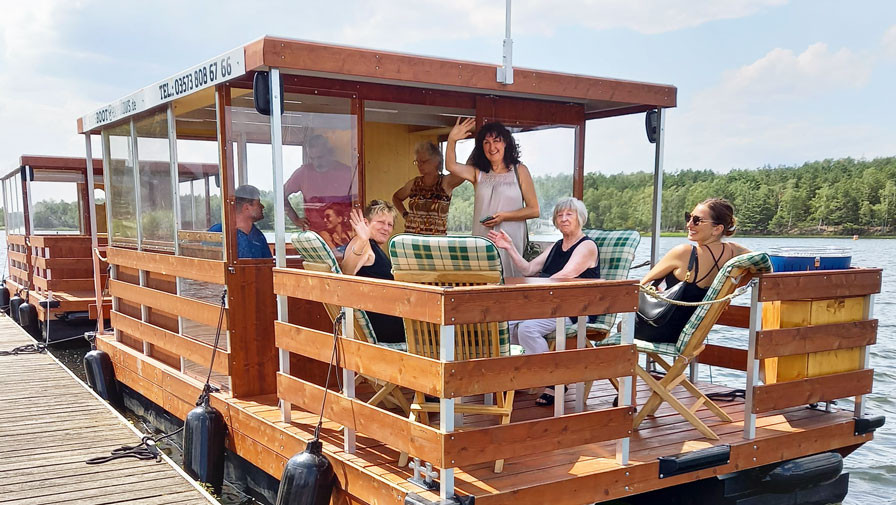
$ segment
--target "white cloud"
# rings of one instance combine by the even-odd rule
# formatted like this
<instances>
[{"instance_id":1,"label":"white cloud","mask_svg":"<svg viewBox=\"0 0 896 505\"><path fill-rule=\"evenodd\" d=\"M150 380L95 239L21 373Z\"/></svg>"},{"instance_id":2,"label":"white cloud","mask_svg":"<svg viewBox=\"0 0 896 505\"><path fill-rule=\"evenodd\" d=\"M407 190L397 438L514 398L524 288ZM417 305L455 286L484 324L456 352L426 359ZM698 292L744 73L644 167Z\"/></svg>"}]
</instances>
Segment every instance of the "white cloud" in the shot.
<instances>
[{"instance_id":1,"label":"white cloud","mask_svg":"<svg viewBox=\"0 0 896 505\"><path fill-rule=\"evenodd\" d=\"M695 27L712 21L745 17L771 7L775 7L785 4L788 0L695 0L684 2L671 2L667 0L587 0L575 2L554 2L549 9L545 9L544 3L538 0L526 0L513 5L515 29L517 18L522 25L520 29L537 33L552 34L558 27L579 25L592 29L627 28L644 34L655 34Z\"/></svg>"},{"instance_id":2,"label":"white cloud","mask_svg":"<svg viewBox=\"0 0 896 505\"><path fill-rule=\"evenodd\" d=\"M512 35L552 35L563 28L577 26L595 30L628 29L647 34L655 34L695 27L712 21L745 17L769 8L785 4L788 0L694 0L686 2L670 2L666 0L591 0L552 2L548 8L543 0L517 0L512 7ZM369 47L397 48L421 41L443 40L447 42L478 37L503 38L505 23L504 2L496 1L457 0L450 3L431 0L393 0L388 3L364 2L354 8L354 22L348 23L338 32L340 40Z\"/></svg>"},{"instance_id":3,"label":"white cloud","mask_svg":"<svg viewBox=\"0 0 896 505\"><path fill-rule=\"evenodd\" d=\"M882 38L882 48L884 56L892 59L896 59L896 25L893 25L887 30Z\"/></svg>"},{"instance_id":4,"label":"white cloud","mask_svg":"<svg viewBox=\"0 0 896 505\"><path fill-rule=\"evenodd\" d=\"M845 47L832 52L825 43L812 44L799 55L789 49L776 48L754 62L726 73L718 85L697 93L678 111L673 111L674 120L669 130L667 157L669 167L726 170L733 168L752 168L766 164L791 164L819 158L850 156L875 156L892 154L896 142L867 123L848 124L808 119L826 116L837 117L840 105L829 98L838 94L863 88L870 81L874 60L872 56L854 53Z\"/></svg>"},{"instance_id":5,"label":"white cloud","mask_svg":"<svg viewBox=\"0 0 896 505\"><path fill-rule=\"evenodd\" d=\"M726 73L719 85L696 94L694 98L694 106L712 110L720 108L748 108L758 103L762 104L778 100L801 100L839 89L860 88L869 82L873 65L872 57L856 54L844 47L832 53L825 43L817 42L798 55L790 49L773 49L757 61Z\"/></svg>"}]
</instances>

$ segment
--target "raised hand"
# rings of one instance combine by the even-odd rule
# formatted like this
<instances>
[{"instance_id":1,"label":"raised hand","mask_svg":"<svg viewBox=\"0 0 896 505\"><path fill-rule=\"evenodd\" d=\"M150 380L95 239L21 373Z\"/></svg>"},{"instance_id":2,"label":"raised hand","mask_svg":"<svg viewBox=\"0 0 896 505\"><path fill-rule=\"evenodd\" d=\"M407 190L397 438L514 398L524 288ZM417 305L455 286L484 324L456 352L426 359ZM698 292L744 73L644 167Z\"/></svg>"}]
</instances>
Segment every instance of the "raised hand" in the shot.
<instances>
[{"instance_id":1,"label":"raised hand","mask_svg":"<svg viewBox=\"0 0 896 505\"><path fill-rule=\"evenodd\" d=\"M462 121L460 117L458 117L454 126L448 134L448 141L453 141L455 142L470 137L475 126L475 118L467 118Z\"/></svg>"},{"instance_id":2,"label":"raised hand","mask_svg":"<svg viewBox=\"0 0 896 505\"><path fill-rule=\"evenodd\" d=\"M502 231L497 231L493 230L488 232L487 238L493 242L494 242L496 246L502 249L509 250L514 248L513 242L510 236L506 232Z\"/></svg>"},{"instance_id":3,"label":"raised hand","mask_svg":"<svg viewBox=\"0 0 896 505\"><path fill-rule=\"evenodd\" d=\"M370 231L369 226L363 215L362 211L359 209L351 209L350 222L355 234L359 238L365 243L369 242L370 236Z\"/></svg>"}]
</instances>

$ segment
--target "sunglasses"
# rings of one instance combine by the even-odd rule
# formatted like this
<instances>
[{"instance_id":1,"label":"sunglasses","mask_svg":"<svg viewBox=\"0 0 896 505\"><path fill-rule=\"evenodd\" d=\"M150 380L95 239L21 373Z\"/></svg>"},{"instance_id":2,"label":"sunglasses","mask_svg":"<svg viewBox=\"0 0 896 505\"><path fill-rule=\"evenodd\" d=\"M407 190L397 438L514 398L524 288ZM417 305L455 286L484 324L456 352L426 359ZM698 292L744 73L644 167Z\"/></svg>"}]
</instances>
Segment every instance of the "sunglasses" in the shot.
<instances>
[{"instance_id":1,"label":"sunglasses","mask_svg":"<svg viewBox=\"0 0 896 505\"><path fill-rule=\"evenodd\" d=\"M689 212L685 212L684 215L686 224L689 222L695 226L700 226L703 222L707 222L715 224L714 222L696 215L693 215Z\"/></svg>"}]
</instances>

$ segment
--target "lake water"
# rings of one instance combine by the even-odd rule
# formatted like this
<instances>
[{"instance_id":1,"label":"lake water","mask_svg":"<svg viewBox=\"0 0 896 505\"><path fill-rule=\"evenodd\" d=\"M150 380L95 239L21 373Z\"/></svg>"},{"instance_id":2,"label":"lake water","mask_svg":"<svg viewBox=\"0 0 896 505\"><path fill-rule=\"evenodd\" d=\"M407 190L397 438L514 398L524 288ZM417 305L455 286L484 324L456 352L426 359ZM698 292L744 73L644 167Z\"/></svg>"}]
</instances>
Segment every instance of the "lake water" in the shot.
<instances>
[{"instance_id":1,"label":"lake water","mask_svg":"<svg viewBox=\"0 0 896 505\"><path fill-rule=\"evenodd\" d=\"M852 250L852 266L883 268L883 286L874 306L874 316L880 321L877 344L871 348L871 365L875 370L874 392L867 397L867 415L882 414L888 416L888 423L876 432L873 440L845 459L845 470L851 473L850 492L843 504L857 505L870 503L883 504L896 504L896 453L896 400L890 394L896 387L896 342L894 338L896 327L896 256L890 252L894 242L890 240L863 239L855 241L846 239L830 239L742 238L735 241L752 250L768 250L773 247L816 246L836 246ZM745 375L740 372L702 366L699 379L741 388L745 386ZM747 341L746 329L719 327L710 334L710 343L745 348ZM77 342L60 345L53 353L79 374L83 374L81 367L81 358L88 347ZM651 239L645 238L640 244L634 264L638 264L649 259ZM686 240L679 238L660 238L661 253ZM5 271L6 259L5 232L0 231L0 257ZM223 503L242 503L242 498L235 494L224 497ZM851 400L841 400L838 407L852 411ZM648 271L646 267L632 271L631 277L638 278ZM737 304L748 304L747 294Z\"/></svg>"}]
</instances>

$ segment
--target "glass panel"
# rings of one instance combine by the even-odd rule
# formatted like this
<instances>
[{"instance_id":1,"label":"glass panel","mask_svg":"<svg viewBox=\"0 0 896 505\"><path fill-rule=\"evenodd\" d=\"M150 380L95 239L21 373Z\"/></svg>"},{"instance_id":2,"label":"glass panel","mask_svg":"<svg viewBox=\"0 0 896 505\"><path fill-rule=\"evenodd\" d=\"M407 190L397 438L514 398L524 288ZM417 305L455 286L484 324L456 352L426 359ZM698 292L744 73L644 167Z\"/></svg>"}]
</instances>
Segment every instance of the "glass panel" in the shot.
<instances>
[{"instance_id":1,"label":"glass panel","mask_svg":"<svg viewBox=\"0 0 896 505\"><path fill-rule=\"evenodd\" d=\"M118 127L103 131L105 168L109 174L110 188L107 188L112 221L110 225L111 231L110 244L121 246L136 246L137 232L135 186L135 172L133 162L129 125L123 125Z\"/></svg>"},{"instance_id":2,"label":"glass panel","mask_svg":"<svg viewBox=\"0 0 896 505\"><path fill-rule=\"evenodd\" d=\"M137 150L140 184L140 218L142 222L142 248L149 249L174 251L174 218L172 198L172 189L167 114L163 108L144 119L136 121L134 125L137 139Z\"/></svg>"},{"instance_id":3,"label":"glass panel","mask_svg":"<svg viewBox=\"0 0 896 505\"><path fill-rule=\"evenodd\" d=\"M561 237L552 222L553 208L561 198L573 195L573 179L575 148L575 127L544 127L537 130L514 132L513 135L519 146L521 159L530 171L539 205L540 218L527 220L531 242L553 242ZM588 228L588 224L583 222L583 228Z\"/></svg>"},{"instance_id":4,"label":"glass panel","mask_svg":"<svg viewBox=\"0 0 896 505\"><path fill-rule=\"evenodd\" d=\"M14 232L17 234L24 235L26 231L24 213L24 207L22 190L23 186L21 173L14 175L13 182L13 186L15 193L15 225Z\"/></svg>"},{"instance_id":5,"label":"glass panel","mask_svg":"<svg viewBox=\"0 0 896 505\"><path fill-rule=\"evenodd\" d=\"M354 203L360 204L358 192L358 145L357 116L351 112L351 100L346 98L286 93L283 120L283 158L287 222L320 233L336 251L342 253L352 230L348 222L349 211Z\"/></svg>"},{"instance_id":6,"label":"glass panel","mask_svg":"<svg viewBox=\"0 0 896 505\"><path fill-rule=\"evenodd\" d=\"M81 209L79 203L79 184L74 182L49 182L36 180L31 182L31 194L33 234L82 234L81 221ZM80 173L73 172L69 174L83 179Z\"/></svg>"}]
</instances>

